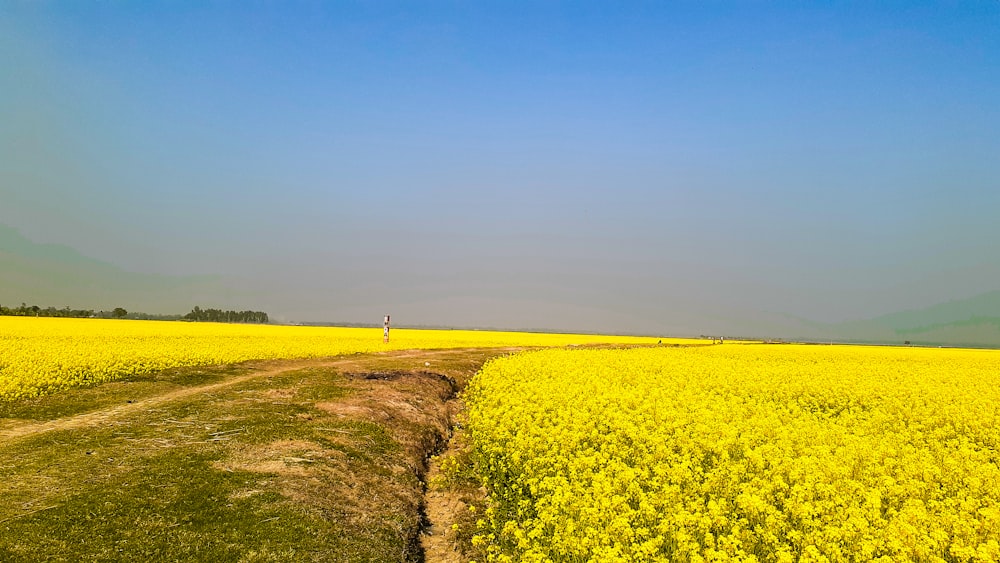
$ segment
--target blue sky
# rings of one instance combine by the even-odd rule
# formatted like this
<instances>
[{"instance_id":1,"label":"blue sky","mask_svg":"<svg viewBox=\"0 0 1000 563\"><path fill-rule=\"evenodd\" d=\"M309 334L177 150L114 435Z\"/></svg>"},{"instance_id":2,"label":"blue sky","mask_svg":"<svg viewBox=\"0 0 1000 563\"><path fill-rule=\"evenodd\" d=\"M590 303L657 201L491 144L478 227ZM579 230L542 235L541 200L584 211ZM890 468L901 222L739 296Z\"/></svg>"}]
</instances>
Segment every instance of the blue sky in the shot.
<instances>
[{"instance_id":1,"label":"blue sky","mask_svg":"<svg viewBox=\"0 0 1000 563\"><path fill-rule=\"evenodd\" d=\"M290 320L378 321L384 309L411 323L650 332L719 330L779 313L826 321L859 318L961 298L1000 288L1000 68L1000 2L936 3L321 3L132 3L26 2L0 5L0 221L38 242L67 244L85 254L140 273L224 275L257 307Z\"/></svg>"}]
</instances>

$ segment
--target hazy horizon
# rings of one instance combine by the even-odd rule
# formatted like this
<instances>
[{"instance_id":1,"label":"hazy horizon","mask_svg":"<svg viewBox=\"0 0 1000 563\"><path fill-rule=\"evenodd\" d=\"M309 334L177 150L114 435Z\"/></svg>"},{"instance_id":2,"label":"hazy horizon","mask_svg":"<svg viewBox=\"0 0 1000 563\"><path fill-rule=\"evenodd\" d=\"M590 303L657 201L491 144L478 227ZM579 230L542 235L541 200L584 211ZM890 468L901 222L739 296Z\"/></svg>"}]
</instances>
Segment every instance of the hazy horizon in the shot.
<instances>
[{"instance_id":1,"label":"hazy horizon","mask_svg":"<svg viewBox=\"0 0 1000 563\"><path fill-rule=\"evenodd\" d=\"M252 308L286 321L377 322L386 311L405 324L645 333L698 333L801 319L829 323L870 318L1000 290L1000 105L1000 3L847 5L659 4L317 4L157 3L6 3L0 11L0 221L36 244L59 244L137 275L221 280L213 306ZM168 304L152 291L133 294L148 313Z\"/></svg>"}]
</instances>

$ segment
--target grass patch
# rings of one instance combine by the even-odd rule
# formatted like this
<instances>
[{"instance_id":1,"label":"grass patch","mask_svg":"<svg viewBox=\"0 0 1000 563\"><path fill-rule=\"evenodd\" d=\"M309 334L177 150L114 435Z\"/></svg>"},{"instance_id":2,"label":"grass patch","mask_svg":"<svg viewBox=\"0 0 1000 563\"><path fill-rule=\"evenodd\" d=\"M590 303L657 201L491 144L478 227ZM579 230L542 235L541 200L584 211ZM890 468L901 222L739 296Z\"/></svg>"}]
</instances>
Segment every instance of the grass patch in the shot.
<instances>
[{"instance_id":1,"label":"grass patch","mask_svg":"<svg viewBox=\"0 0 1000 563\"><path fill-rule=\"evenodd\" d=\"M182 369L0 406L8 430L17 430L18 419L52 423L56 429L0 439L0 559L4 561L301 561L416 562L423 557L417 540L422 520L423 477L428 457L447 437L450 412L446 402L454 393L454 379L467 380L495 350L465 350L396 357L386 355L356 356L328 362L286 362L283 368L221 386L215 384L265 368L244 366ZM88 424L59 426L68 416L88 412ZM360 376L373 371L396 371L398 376L387 379ZM192 391L175 399L153 400L180 389ZM129 410L115 409L129 401L146 401Z\"/></svg>"},{"instance_id":2,"label":"grass patch","mask_svg":"<svg viewBox=\"0 0 1000 563\"><path fill-rule=\"evenodd\" d=\"M246 551L246 546L260 544L260 538L267 538L261 548L292 553L298 558L314 549L321 527L282 505L279 493L269 492L245 498L234 498L232 492L261 484L262 476L246 472L224 472L210 468L211 454L181 450L161 453L128 470L115 472L62 498L49 500L53 507L9 520L2 525L4 536L14 540L2 542L6 561L38 561L41 552L47 561L114 561L169 560L235 561ZM19 538L31 538L28 543Z\"/></svg>"}]
</instances>

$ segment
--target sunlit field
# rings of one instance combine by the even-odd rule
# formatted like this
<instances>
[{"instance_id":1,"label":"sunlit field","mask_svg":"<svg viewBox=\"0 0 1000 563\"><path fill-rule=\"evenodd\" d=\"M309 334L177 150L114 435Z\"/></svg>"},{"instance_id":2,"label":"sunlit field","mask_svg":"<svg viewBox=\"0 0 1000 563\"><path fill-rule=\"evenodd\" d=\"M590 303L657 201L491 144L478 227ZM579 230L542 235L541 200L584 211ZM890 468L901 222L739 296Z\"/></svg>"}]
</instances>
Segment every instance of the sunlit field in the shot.
<instances>
[{"instance_id":1,"label":"sunlit field","mask_svg":"<svg viewBox=\"0 0 1000 563\"><path fill-rule=\"evenodd\" d=\"M573 562L722 561L999 561L1000 557L1000 358L998 351L790 345L720 346L615 350L547 350L496 359L487 364L468 389L469 427L477 469L489 496L474 539L490 561Z\"/></svg>"},{"instance_id":2,"label":"sunlit field","mask_svg":"<svg viewBox=\"0 0 1000 563\"><path fill-rule=\"evenodd\" d=\"M126 321L87 319L0 317L0 401L34 397L73 387L108 381L183 366L229 364L252 360L320 357L393 350L515 346L519 347L581 345L597 343L620 344L646 344L658 342L656 338L502 332L392 329L390 344L382 343L382 329L246 325L149 321Z\"/></svg>"}]
</instances>

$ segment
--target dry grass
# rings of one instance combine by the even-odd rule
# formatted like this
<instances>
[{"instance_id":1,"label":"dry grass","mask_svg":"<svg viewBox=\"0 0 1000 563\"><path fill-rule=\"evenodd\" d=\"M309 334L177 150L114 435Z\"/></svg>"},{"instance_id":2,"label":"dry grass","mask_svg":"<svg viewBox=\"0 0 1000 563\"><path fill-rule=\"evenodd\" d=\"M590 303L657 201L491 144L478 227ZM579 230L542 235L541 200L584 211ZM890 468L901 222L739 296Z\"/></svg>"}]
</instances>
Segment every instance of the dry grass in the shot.
<instances>
[{"instance_id":1,"label":"dry grass","mask_svg":"<svg viewBox=\"0 0 1000 563\"><path fill-rule=\"evenodd\" d=\"M133 561L166 560L221 561L423 561L420 544L427 460L449 437L454 393L496 350L450 350L421 353L413 351L323 360L291 361L184 370L72 392L6 408L0 449L0 467L0 561Z\"/></svg>"}]
</instances>

